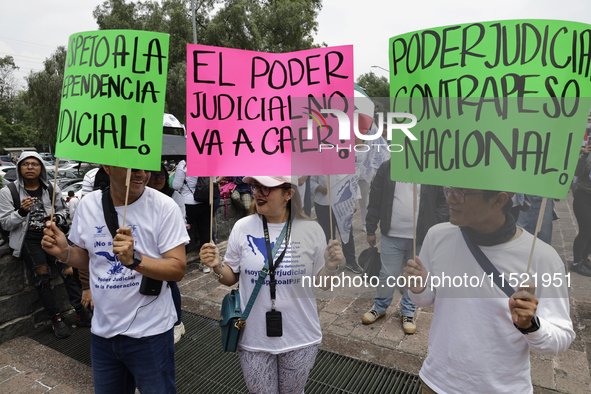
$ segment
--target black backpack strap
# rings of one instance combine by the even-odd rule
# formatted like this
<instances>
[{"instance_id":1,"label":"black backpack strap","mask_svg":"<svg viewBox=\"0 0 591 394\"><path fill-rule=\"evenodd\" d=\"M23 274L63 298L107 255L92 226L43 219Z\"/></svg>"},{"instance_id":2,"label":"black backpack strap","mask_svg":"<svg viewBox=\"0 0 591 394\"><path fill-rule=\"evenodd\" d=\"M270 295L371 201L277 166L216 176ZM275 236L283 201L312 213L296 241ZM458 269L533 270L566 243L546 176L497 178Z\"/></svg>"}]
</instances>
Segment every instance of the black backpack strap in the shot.
<instances>
[{"instance_id":1,"label":"black backpack strap","mask_svg":"<svg viewBox=\"0 0 591 394\"><path fill-rule=\"evenodd\" d=\"M497 269L477 245L473 244L465 232L466 231L461 230L461 232L469 249L481 267L486 273L488 275L493 275L493 280L496 285L510 298L516 292L512 287L508 285L508 282L502 279L501 275Z\"/></svg>"},{"instance_id":2,"label":"black backpack strap","mask_svg":"<svg viewBox=\"0 0 591 394\"><path fill-rule=\"evenodd\" d=\"M104 217L108 228L114 240L116 232L119 227L118 222L118 217L111 197L109 188L102 191L102 205Z\"/></svg>"},{"instance_id":3,"label":"black backpack strap","mask_svg":"<svg viewBox=\"0 0 591 394\"><path fill-rule=\"evenodd\" d=\"M11 193L13 201L13 205L17 211L20 207L20 198L15 182L11 182L7 185Z\"/></svg>"}]
</instances>

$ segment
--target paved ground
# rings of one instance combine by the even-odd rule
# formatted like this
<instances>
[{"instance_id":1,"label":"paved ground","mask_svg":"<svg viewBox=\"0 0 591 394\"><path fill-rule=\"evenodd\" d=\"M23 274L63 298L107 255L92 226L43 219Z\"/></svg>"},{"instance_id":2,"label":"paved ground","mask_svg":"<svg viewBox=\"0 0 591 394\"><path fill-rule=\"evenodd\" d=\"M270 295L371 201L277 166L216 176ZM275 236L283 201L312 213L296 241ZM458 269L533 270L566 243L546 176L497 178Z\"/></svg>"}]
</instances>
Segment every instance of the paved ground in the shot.
<instances>
[{"instance_id":1,"label":"paved ground","mask_svg":"<svg viewBox=\"0 0 591 394\"><path fill-rule=\"evenodd\" d=\"M405 335L400 326L399 294L387 312L387 316L369 327L361 323L361 316L373 306L373 292L355 289L332 292L317 292L317 301L324 338L322 347L335 352L417 374L427 353L428 334L432 316L432 308L419 308L416 313L418 331L413 335ZM92 393L92 375L89 368L25 337L20 337L0 345L0 393ZM571 273L571 313L577 337L567 352L557 357L545 356L531 353L532 377L536 393L565 393L582 394L591 392L590 362L591 358L591 279ZM212 275L203 275L194 261L189 265L187 275L179 284L183 298L183 309L218 319L220 303L228 288L217 283ZM564 261L570 264L572 260L572 242L576 234L576 223L571 207L572 198L556 203L556 210L560 219L554 222L553 245ZM364 234L360 229L360 219L357 214L354 224L357 229L354 234L358 253L367 247Z\"/></svg>"}]
</instances>

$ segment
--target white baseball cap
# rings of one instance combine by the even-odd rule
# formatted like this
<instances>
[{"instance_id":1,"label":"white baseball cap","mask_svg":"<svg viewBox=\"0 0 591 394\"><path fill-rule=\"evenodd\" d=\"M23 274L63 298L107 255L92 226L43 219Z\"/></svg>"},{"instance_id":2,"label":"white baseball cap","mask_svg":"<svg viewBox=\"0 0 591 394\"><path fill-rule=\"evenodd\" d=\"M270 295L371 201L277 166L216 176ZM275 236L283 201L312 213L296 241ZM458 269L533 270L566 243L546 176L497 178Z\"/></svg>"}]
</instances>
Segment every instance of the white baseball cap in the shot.
<instances>
[{"instance_id":1,"label":"white baseball cap","mask_svg":"<svg viewBox=\"0 0 591 394\"><path fill-rule=\"evenodd\" d=\"M248 176L243 178L243 182L246 183L257 182L264 186L270 187L274 187L279 186L285 183L293 184L297 186L297 184L293 181L291 176Z\"/></svg>"}]
</instances>

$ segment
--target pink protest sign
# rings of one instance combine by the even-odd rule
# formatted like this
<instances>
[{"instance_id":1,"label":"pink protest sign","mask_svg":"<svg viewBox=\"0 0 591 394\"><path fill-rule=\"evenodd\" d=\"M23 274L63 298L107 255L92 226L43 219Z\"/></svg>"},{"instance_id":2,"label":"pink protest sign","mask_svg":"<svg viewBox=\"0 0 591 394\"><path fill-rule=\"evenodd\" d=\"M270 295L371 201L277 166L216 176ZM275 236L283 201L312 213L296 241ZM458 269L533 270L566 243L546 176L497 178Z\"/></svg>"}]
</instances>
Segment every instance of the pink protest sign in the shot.
<instances>
[{"instance_id":1,"label":"pink protest sign","mask_svg":"<svg viewBox=\"0 0 591 394\"><path fill-rule=\"evenodd\" d=\"M353 106L347 104L354 92L353 61L353 46L320 48L283 54L257 52L226 48L187 44L187 152L188 172L189 176L296 175L317 175L354 173L354 152L321 147L351 144L352 127L348 130L340 130L337 116L326 114L321 118L313 115L323 108L338 109L352 118ZM293 120L299 120L303 127L292 127ZM319 127L315 119L312 125L312 117L322 120L323 127ZM348 138L343 143L345 133Z\"/></svg>"}]
</instances>

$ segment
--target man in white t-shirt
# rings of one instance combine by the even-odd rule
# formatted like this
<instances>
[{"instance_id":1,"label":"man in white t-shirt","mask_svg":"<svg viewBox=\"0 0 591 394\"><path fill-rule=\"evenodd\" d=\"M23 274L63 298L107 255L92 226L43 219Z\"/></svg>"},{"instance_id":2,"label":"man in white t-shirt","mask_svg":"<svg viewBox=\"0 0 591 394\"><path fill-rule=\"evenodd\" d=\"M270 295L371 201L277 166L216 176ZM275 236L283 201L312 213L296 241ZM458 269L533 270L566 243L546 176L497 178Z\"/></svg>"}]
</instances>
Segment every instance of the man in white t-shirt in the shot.
<instances>
[{"instance_id":1,"label":"man in white t-shirt","mask_svg":"<svg viewBox=\"0 0 591 394\"><path fill-rule=\"evenodd\" d=\"M363 324L371 324L386 314L386 310L392 302L395 289L396 279L401 275L405 261L413 257L413 243L414 225L416 225L416 236L417 254L429 228L448 219L448 208L441 186L417 185L417 212L414 216L417 223L413 223L413 212L414 208L413 199L413 184L409 183L392 181L390 177L390 160L387 160L379 167L371 187L369 198L368 213L366 218L367 240L370 246L376 246L376 237L375 233L379 224L381 232L380 254L381 266L379 277L379 282L373 308L362 316ZM402 323L403 329L406 334L414 334L416 330L414 315L416 306L408 297L408 291L405 287L402 291L401 305Z\"/></svg>"},{"instance_id":2,"label":"man in white t-shirt","mask_svg":"<svg viewBox=\"0 0 591 394\"><path fill-rule=\"evenodd\" d=\"M536 243L529 270L526 274L534 236L516 226L510 213L512 193L472 189L444 188L450 208L450 223L437 224L428 232L417 261L409 260L404 271L412 300L420 307L435 304L429 337L428 355L420 371L424 393L533 393L530 370L530 350L549 355L557 355L567 350L575 336L569 313L568 284L564 264L554 249L539 239ZM516 287L528 279L538 285L530 287ZM544 277L552 278L551 284L541 282ZM487 267L486 259L499 271ZM496 276L500 284L493 282Z\"/></svg>"},{"instance_id":3,"label":"man in white t-shirt","mask_svg":"<svg viewBox=\"0 0 591 394\"><path fill-rule=\"evenodd\" d=\"M132 170L126 214L124 223L127 168L103 166L110 178L110 188L104 192L97 190L87 195L79 204L70 234L74 246L70 247L64 234L53 225L45 230L42 245L46 252L76 268L89 268L91 289L95 307L92 323L91 356L95 393L134 392L136 387L143 393L176 393L174 359L173 326L177 318L168 281L180 281L184 275L186 267L185 245L189 240L184 221L174 200L156 190L145 187L150 173L142 170ZM103 213L103 197L109 212ZM116 237L111 236L117 226Z\"/></svg>"}]
</instances>

